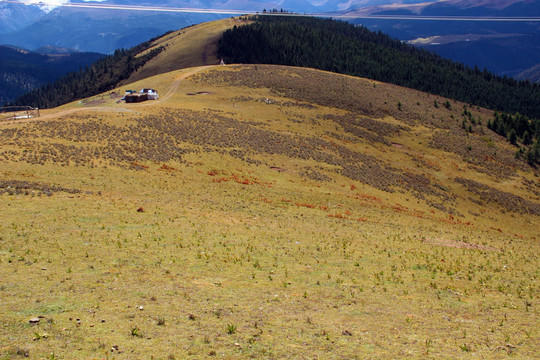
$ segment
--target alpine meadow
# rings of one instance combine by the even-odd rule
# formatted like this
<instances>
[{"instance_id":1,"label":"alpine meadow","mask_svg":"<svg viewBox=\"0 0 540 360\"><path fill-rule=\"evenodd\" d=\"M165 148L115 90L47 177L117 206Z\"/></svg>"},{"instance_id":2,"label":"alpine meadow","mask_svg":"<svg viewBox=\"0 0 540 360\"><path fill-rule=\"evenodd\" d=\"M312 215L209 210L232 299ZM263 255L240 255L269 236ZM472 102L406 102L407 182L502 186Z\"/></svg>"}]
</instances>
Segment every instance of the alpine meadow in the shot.
<instances>
[{"instance_id":1,"label":"alpine meadow","mask_svg":"<svg viewBox=\"0 0 540 360\"><path fill-rule=\"evenodd\" d=\"M534 359L540 352L540 277L539 86L512 80L459 65L366 29L331 20L260 16L223 19L170 32L130 50L122 50L15 101L14 105L40 106L39 117L0 114L0 359L402 359ZM131 103L122 100L125 93L156 89L160 99Z\"/></svg>"}]
</instances>

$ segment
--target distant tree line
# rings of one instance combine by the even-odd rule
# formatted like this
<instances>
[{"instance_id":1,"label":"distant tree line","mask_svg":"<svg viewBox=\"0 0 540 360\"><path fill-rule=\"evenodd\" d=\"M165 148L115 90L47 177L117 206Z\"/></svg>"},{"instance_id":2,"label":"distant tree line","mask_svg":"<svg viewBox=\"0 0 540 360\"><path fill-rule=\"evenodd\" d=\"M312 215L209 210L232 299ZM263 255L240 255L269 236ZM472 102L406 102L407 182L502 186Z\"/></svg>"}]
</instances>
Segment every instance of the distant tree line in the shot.
<instances>
[{"instance_id":1,"label":"distant tree line","mask_svg":"<svg viewBox=\"0 0 540 360\"><path fill-rule=\"evenodd\" d=\"M162 51L162 47L155 48L140 56L136 55L150 48L153 39L127 50L123 49L116 50L113 55L109 55L78 71L69 73L56 80L28 93L24 94L7 105L28 105L40 108L48 108L55 107L76 100L88 97L111 90L116 87L121 81L126 79L139 68Z\"/></svg>"},{"instance_id":2,"label":"distant tree line","mask_svg":"<svg viewBox=\"0 0 540 360\"><path fill-rule=\"evenodd\" d=\"M433 53L404 43L380 32L373 32L364 27L336 20L307 17L281 16L252 16L253 24L231 28L224 33L218 45L218 56L228 63L261 63L308 67L383 81L462 101L474 105L490 108L509 113L519 113L536 118L540 118L540 86L526 81L517 81L511 78L496 76L486 70L474 69L467 67L460 63L445 59Z\"/></svg>"},{"instance_id":3,"label":"distant tree line","mask_svg":"<svg viewBox=\"0 0 540 360\"><path fill-rule=\"evenodd\" d=\"M274 8L267 11L266 9L263 9L263 14L268 14L266 13L275 14L279 13L282 14L288 14L292 12L285 10L282 8L279 10L275 8Z\"/></svg>"}]
</instances>

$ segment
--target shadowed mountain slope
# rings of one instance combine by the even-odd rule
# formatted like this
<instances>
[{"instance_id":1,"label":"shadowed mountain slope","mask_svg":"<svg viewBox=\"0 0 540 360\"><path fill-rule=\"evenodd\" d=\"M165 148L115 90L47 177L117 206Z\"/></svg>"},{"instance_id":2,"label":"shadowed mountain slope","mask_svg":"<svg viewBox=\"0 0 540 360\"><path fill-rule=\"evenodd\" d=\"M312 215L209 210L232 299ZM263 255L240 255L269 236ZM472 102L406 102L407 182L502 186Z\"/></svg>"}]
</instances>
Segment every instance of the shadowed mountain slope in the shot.
<instances>
[{"instance_id":1,"label":"shadowed mountain slope","mask_svg":"<svg viewBox=\"0 0 540 360\"><path fill-rule=\"evenodd\" d=\"M89 65L105 55L94 53L66 53L50 54L31 52L21 49L17 49L5 46L0 46L0 105L14 100L20 96L47 83L52 82L66 73L76 71Z\"/></svg>"}]
</instances>

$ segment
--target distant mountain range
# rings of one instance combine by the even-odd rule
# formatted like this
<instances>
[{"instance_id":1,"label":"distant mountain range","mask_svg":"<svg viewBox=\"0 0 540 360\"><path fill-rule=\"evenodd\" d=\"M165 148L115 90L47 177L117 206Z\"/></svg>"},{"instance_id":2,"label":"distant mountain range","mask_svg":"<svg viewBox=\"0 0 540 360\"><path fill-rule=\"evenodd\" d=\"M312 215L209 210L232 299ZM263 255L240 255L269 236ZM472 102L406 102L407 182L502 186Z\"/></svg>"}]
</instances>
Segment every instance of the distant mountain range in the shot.
<instances>
[{"instance_id":1,"label":"distant mountain range","mask_svg":"<svg viewBox=\"0 0 540 360\"><path fill-rule=\"evenodd\" d=\"M49 45L74 49L80 51L94 52L109 54L120 48L129 48L170 30L174 30L198 23L220 18L225 15L206 14L168 13L79 8L59 7L47 13L43 12L39 18L35 18L26 25L9 32L0 34L0 44L14 45L32 50ZM34 13L36 6L28 6L28 20ZM19 4L10 4L15 8L19 9ZM8 8L4 7L1 12L6 12ZM3 29L7 27L4 22Z\"/></svg>"},{"instance_id":2,"label":"distant mountain range","mask_svg":"<svg viewBox=\"0 0 540 360\"><path fill-rule=\"evenodd\" d=\"M338 11L346 5L330 1L286 0L282 1L248 0L229 0L225 1L207 0L191 1L167 0L157 3L134 0L117 0L69 2L60 0L46 0L42 2L26 5L21 2L12 1L0 4L0 44L14 45L33 50L39 47L49 45L67 47L83 51L91 51L103 53L111 53L118 48L128 48L170 30L175 30L191 25L230 16L232 11L244 12L283 9L298 12L315 12ZM178 10L178 12L164 11L155 11L158 7ZM196 13L197 9L211 9L203 13ZM67 2L69 6L52 6ZM180 9L192 9L196 12L186 12ZM230 11L224 14L219 14L220 11ZM140 7L146 7L147 11L143 11ZM139 8L136 10L127 10L135 7Z\"/></svg>"},{"instance_id":3,"label":"distant mountain range","mask_svg":"<svg viewBox=\"0 0 540 360\"><path fill-rule=\"evenodd\" d=\"M540 64L537 65L532 67L515 76L517 79L522 80L529 80L533 82L540 83Z\"/></svg>"},{"instance_id":4,"label":"distant mountain range","mask_svg":"<svg viewBox=\"0 0 540 360\"><path fill-rule=\"evenodd\" d=\"M21 3L0 3L0 34L3 34L18 30L30 24L46 14L47 13L35 5L25 5Z\"/></svg>"},{"instance_id":5,"label":"distant mountain range","mask_svg":"<svg viewBox=\"0 0 540 360\"><path fill-rule=\"evenodd\" d=\"M481 69L485 68L499 75L515 76L540 64L540 22L536 21L525 22L521 21L493 21L498 18L519 17L540 17L540 2L529 0L493 0L489 1L449 0L450 1L431 2L409 5L375 6L353 10L346 12L353 23L362 24L372 30L379 30L399 39L435 52L443 56L463 63L472 67L477 66ZM455 17L490 17L492 21L459 21ZM428 21L428 17L439 17ZM369 18L374 16L387 18Z\"/></svg>"},{"instance_id":6,"label":"distant mountain range","mask_svg":"<svg viewBox=\"0 0 540 360\"><path fill-rule=\"evenodd\" d=\"M258 11L275 9L305 13L322 13L331 16L346 16L347 21L365 26L372 30L379 30L403 41L428 49L446 57L473 67L485 68L499 75L525 77L540 63L540 22L460 21L446 19L428 20L415 20L410 17L466 17L487 16L491 17L540 16L540 2L531 0L458 0L436 1L405 0L395 4L389 0L359 0L337 1L293 0L272 1L260 0L200 0L196 2L172 0L161 1L157 4L135 0L107 0L100 2L78 2L86 6L95 6L91 9L68 6L52 8L46 1L40 4L28 5L14 2L0 3L0 44L8 44L33 50L46 46L58 47L109 54L120 48L129 48L167 31L179 29L187 26L228 16L219 11ZM213 9L206 13L140 11L97 8L106 6L125 7L154 7Z\"/></svg>"},{"instance_id":7,"label":"distant mountain range","mask_svg":"<svg viewBox=\"0 0 540 360\"><path fill-rule=\"evenodd\" d=\"M456 100L475 107L480 106L503 112L501 116L487 122L488 128L505 137L514 145L519 141L524 145L515 156L525 159L528 163L535 166L540 160L540 145L538 141L540 134L540 88L527 83L496 76L489 72L472 69L391 38L387 35L350 24L329 19L296 16L254 16L239 18L231 18L182 29L151 40L129 50L117 50L114 55L101 59L85 70L69 74L48 85L19 97L11 105L30 105L42 108L55 107L65 103L110 91L122 84L130 84L130 79L144 80L149 76L167 73L176 69L208 64L209 57L214 59L210 62L217 65L219 57L229 64L275 64L312 68L385 82L427 93L427 98L433 97L432 107L451 109L456 105ZM461 111L457 105L456 111L461 112L461 120L452 116L448 123L461 123L461 127L470 133L474 132L473 125L481 124L484 120L472 118L465 105ZM403 104L401 100L395 103L397 114L402 110ZM443 96L455 100L440 102L436 97ZM346 97L339 100L344 102L357 101ZM361 111L371 112L371 103ZM300 80L291 78L292 83ZM251 81L257 82L255 75Z\"/></svg>"}]
</instances>

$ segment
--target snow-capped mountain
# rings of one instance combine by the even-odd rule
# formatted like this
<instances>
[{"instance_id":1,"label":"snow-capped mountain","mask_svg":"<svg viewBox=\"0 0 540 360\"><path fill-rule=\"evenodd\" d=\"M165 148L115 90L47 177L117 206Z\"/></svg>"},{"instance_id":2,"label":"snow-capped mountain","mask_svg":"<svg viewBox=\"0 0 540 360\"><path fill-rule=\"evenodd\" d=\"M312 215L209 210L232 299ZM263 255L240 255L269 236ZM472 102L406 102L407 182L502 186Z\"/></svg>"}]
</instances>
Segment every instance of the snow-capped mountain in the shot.
<instances>
[{"instance_id":1,"label":"snow-capped mountain","mask_svg":"<svg viewBox=\"0 0 540 360\"><path fill-rule=\"evenodd\" d=\"M0 2L0 34L11 32L24 27L35 21L46 14L38 5L27 5L20 3L6 2L4 3Z\"/></svg>"}]
</instances>

